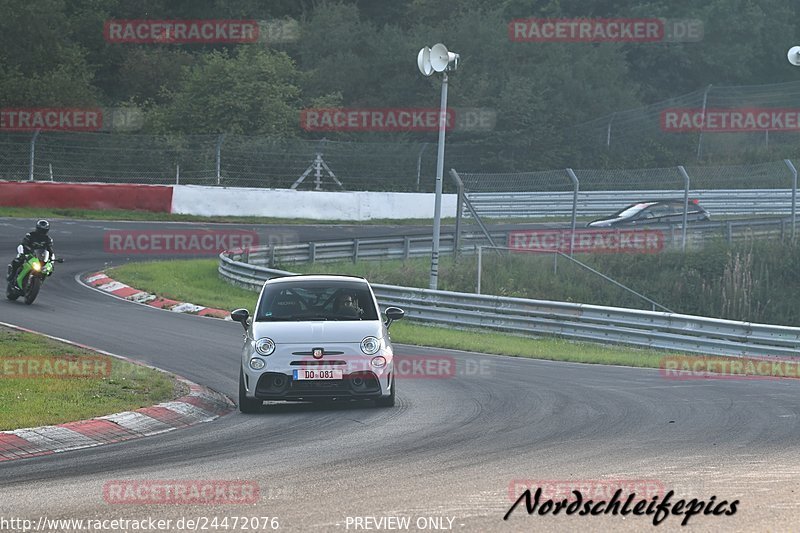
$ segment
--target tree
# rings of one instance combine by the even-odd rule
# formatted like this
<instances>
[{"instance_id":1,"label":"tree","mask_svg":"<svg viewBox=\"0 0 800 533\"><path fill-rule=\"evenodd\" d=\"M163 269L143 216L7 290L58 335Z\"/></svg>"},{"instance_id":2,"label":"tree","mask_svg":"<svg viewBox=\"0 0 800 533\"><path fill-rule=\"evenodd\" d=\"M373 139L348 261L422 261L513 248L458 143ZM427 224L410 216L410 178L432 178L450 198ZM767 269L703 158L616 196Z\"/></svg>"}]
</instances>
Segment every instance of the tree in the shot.
<instances>
[{"instance_id":1,"label":"tree","mask_svg":"<svg viewBox=\"0 0 800 533\"><path fill-rule=\"evenodd\" d=\"M291 59L285 54L251 45L241 47L232 57L227 50L215 51L205 55L196 66L184 67L176 90L166 90L164 96L168 103L151 109L148 113L148 121L152 129L163 132L262 134L293 137L298 130L298 112L300 108L300 90L298 86L300 75Z\"/></svg>"}]
</instances>

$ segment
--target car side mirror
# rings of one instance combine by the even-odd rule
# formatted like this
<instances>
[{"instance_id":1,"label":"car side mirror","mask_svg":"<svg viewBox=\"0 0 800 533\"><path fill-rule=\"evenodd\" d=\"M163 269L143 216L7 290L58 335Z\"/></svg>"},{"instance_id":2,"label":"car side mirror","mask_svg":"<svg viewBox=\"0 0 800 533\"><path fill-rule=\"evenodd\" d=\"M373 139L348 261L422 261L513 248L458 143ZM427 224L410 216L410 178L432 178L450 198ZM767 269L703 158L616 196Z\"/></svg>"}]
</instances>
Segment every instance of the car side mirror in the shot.
<instances>
[{"instance_id":1,"label":"car side mirror","mask_svg":"<svg viewBox=\"0 0 800 533\"><path fill-rule=\"evenodd\" d=\"M387 318L386 324L387 328L390 326L393 321L402 319L405 315L405 311L397 307L389 307L385 309L385 314Z\"/></svg>"},{"instance_id":2,"label":"car side mirror","mask_svg":"<svg viewBox=\"0 0 800 533\"><path fill-rule=\"evenodd\" d=\"M249 325L249 313L247 309L241 308L235 310L231 312L231 320L241 323L246 332Z\"/></svg>"}]
</instances>

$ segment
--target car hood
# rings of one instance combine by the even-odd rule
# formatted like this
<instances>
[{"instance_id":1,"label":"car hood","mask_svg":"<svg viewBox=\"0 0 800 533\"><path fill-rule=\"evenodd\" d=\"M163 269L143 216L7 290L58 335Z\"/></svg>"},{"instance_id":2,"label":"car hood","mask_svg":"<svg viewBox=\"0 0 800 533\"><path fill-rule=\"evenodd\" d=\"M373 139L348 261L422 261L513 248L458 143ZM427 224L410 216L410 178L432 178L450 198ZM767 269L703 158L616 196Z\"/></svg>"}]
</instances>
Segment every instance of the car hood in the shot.
<instances>
[{"instance_id":1,"label":"car hood","mask_svg":"<svg viewBox=\"0 0 800 533\"><path fill-rule=\"evenodd\" d=\"M628 220L628 219L617 217L616 218L602 219L596 220L591 222L587 224L587 227L606 227L616 223Z\"/></svg>"},{"instance_id":2,"label":"car hood","mask_svg":"<svg viewBox=\"0 0 800 533\"><path fill-rule=\"evenodd\" d=\"M382 337L382 323L376 320L371 321L316 321L294 322L256 322L253 327L253 338L269 337L277 344L295 344L315 342L338 343L360 343L366 336Z\"/></svg>"}]
</instances>

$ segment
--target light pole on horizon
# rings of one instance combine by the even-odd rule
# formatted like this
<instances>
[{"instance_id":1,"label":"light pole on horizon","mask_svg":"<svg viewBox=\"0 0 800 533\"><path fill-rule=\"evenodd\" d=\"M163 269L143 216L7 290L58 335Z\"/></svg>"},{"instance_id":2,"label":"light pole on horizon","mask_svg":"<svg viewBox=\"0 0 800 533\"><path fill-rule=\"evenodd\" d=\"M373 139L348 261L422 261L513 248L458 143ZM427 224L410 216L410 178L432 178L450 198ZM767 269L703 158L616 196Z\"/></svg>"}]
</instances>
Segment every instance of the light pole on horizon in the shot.
<instances>
[{"instance_id":1,"label":"light pole on horizon","mask_svg":"<svg viewBox=\"0 0 800 533\"><path fill-rule=\"evenodd\" d=\"M443 183L443 176L445 141L445 135L447 120L447 106L448 70L456 70L460 55L449 51L443 44L439 43L430 48L424 47L419 51L417 61L420 72L425 76L429 76L434 72L443 72L439 120L439 129L437 167L435 187L435 197L433 235L430 278L429 289L437 290L438 285L438 271L441 217L441 203Z\"/></svg>"}]
</instances>

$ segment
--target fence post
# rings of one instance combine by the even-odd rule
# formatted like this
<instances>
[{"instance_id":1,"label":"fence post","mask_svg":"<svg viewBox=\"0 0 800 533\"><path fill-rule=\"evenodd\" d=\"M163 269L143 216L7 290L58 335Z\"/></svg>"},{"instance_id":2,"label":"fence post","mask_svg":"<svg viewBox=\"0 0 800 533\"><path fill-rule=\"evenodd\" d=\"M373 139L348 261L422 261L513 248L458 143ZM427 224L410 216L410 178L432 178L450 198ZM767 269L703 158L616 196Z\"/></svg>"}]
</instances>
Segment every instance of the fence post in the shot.
<instances>
[{"instance_id":1,"label":"fence post","mask_svg":"<svg viewBox=\"0 0 800 533\"><path fill-rule=\"evenodd\" d=\"M708 94L712 86L710 83L705 90L703 95L702 112L702 124L700 130L698 141L697 154L697 160L700 160L701 156L701 149L703 134L703 128L705 121L705 117L707 106L707 100Z\"/></svg>"},{"instance_id":2,"label":"fence post","mask_svg":"<svg viewBox=\"0 0 800 533\"><path fill-rule=\"evenodd\" d=\"M423 154L427 147L429 143L423 143L422 147L419 152L418 156L417 165L416 191L419 192L420 188L421 166L421 161Z\"/></svg>"},{"instance_id":3,"label":"fence post","mask_svg":"<svg viewBox=\"0 0 800 533\"><path fill-rule=\"evenodd\" d=\"M35 146L37 138L41 130L37 129L34 134L31 140L30 150L29 171L29 181L34 181L34 172L35 150Z\"/></svg>"},{"instance_id":4,"label":"fence post","mask_svg":"<svg viewBox=\"0 0 800 533\"><path fill-rule=\"evenodd\" d=\"M225 134L221 134L218 138L216 146L216 184L220 186L221 180L221 148Z\"/></svg>"},{"instance_id":5,"label":"fence post","mask_svg":"<svg viewBox=\"0 0 800 533\"><path fill-rule=\"evenodd\" d=\"M461 228L462 210L464 202L464 187L463 183L458 176L455 169L451 169L450 174L452 179L456 182L457 188L457 205L455 225L455 231L453 239L453 255L454 259L458 259L459 252Z\"/></svg>"},{"instance_id":6,"label":"fence post","mask_svg":"<svg viewBox=\"0 0 800 533\"><path fill-rule=\"evenodd\" d=\"M176 180L175 182L177 186L179 183L180 172L180 168L179 164L176 164Z\"/></svg>"},{"instance_id":7,"label":"fence post","mask_svg":"<svg viewBox=\"0 0 800 533\"><path fill-rule=\"evenodd\" d=\"M579 181L573 170L567 167L566 171L573 184L574 189L573 192L573 200L571 224L570 243L569 255L572 256L573 254L576 225L577 204L579 188Z\"/></svg>"},{"instance_id":8,"label":"fence post","mask_svg":"<svg viewBox=\"0 0 800 533\"><path fill-rule=\"evenodd\" d=\"M688 196L690 184L690 179L688 174L683 166L679 165L677 168L684 179L684 209L682 223L682 242L681 246L682 252L685 252L686 247L687 235L688 203Z\"/></svg>"},{"instance_id":9,"label":"fence post","mask_svg":"<svg viewBox=\"0 0 800 533\"><path fill-rule=\"evenodd\" d=\"M796 203L797 183L798 171L790 160L786 158L785 163L789 168L792 173L792 181L791 204L791 237L794 242L796 236Z\"/></svg>"}]
</instances>

